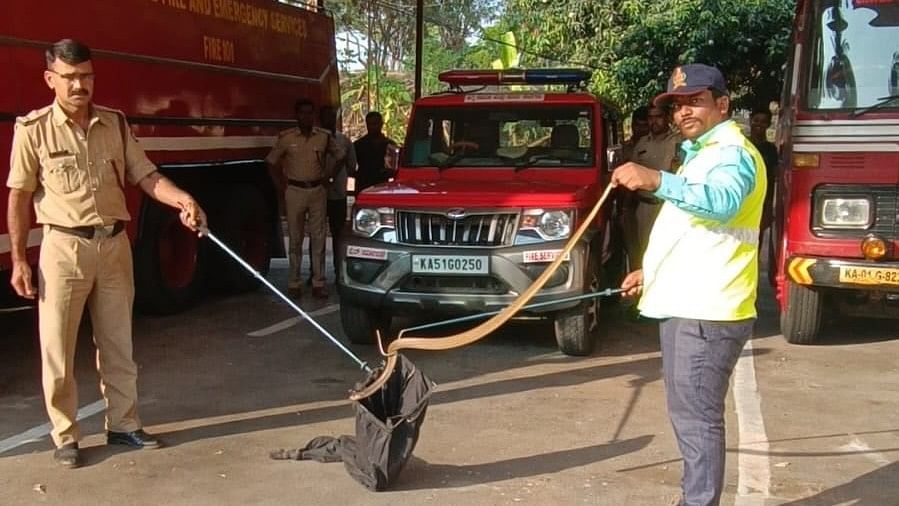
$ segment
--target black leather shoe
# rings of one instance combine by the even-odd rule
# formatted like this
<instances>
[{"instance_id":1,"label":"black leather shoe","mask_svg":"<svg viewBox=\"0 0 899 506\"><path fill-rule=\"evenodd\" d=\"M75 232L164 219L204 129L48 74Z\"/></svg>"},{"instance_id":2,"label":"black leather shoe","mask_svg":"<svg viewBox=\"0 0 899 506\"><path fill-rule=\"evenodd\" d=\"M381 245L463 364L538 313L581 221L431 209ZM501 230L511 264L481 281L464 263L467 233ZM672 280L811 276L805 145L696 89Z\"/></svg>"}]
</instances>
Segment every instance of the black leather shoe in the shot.
<instances>
[{"instance_id":1,"label":"black leather shoe","mask_svg":"<svg viewBox=\"0 0 899 506\"><path fill-rule=\"evenodd\" d=\"M131 432L119 432L107 431L107 444L115 444L126 445L135 448L157 448L161 446L160 442L153 436L141 429Z\"/></svg>"},{"instance_id":2,"label":"black leather shoe","mask_svg":"<svg viewBox=\"0 0 899 506\"><path fill-rule=\"evenodd\" d=\"M78 443L69 443L58 448L54 451L53 458L56 463L61 466L69 469L73 469L81 466L82 463Z\"/></svg>"}]
</instances>

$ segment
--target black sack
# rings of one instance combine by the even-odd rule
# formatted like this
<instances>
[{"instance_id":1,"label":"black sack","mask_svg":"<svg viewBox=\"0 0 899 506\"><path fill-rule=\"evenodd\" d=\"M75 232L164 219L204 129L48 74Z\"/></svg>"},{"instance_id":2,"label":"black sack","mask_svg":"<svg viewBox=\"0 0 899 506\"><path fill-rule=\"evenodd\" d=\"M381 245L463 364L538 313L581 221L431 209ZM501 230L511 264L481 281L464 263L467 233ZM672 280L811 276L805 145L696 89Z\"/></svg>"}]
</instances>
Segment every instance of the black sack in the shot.
<instances>
[{"instance_id":1,"label":"black sack","mask_svg":"<svg viewBox=\"0 0 899 506\"><path fill-rule=\"evenodd\" d=\"M351 476L370 490L383 491L393 484L412 455L417 442L428 404L435 384L402 355L398 355L397 365L387 382L372 396L353 403L356 423L356 435L336 438L325 436L315 437L303 449L273 452L272 459L314 460L321 462L332 462L343 461L346 469ZM378 374L375 370L357 389L368 383Z\"/></svg>"}]
</instances>

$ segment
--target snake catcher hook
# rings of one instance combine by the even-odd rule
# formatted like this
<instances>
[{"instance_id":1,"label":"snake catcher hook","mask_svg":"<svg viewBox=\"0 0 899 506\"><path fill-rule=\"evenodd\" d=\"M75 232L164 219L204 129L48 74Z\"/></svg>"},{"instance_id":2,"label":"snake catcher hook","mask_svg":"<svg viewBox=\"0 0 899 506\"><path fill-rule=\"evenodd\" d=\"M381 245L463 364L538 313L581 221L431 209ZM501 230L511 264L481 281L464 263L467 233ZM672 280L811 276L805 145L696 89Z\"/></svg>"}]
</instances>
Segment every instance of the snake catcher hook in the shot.
<instances>
[{"instance_id":1,"label":"snake catcher hook","mask_svg":"<svg viewBox=\"0 0 899 506\"><path fill-rule=\"evenodd\" d=\"M615 186L608 184L601 196L555 259L531 285L508 306L491 318L475 327L456 334L440 338L406 337L402 331L399 337L391 342L385 353L379 331L378 335L379 350L385 358L384 364L376 371L380 373L361 388L350 392L350 400L357 401L369 397L375 393L388 381L397 363L398 352L403 349L414 349L438 351L450 349L470 344L484 337L497 329L526 305L529 300L540 290L556 271L592 223Z\"/></svg>"}]
</instances>

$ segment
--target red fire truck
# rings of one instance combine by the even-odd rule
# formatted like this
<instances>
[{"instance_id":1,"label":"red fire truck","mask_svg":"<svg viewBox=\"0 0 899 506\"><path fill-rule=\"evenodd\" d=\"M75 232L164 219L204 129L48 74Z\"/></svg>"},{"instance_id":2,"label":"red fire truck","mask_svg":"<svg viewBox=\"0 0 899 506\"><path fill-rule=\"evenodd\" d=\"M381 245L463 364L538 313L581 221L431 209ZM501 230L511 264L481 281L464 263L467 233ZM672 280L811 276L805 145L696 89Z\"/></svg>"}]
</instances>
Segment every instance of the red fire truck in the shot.
<instances>
[{"instance_id":1,"label":"red fire truck","mask_svg":"<svg viewBox=\"0 0 899 506\"><path fill-rule=\"evenodd\" d=\"M846 313L864 316L899 317L899 155L899 0L811 0L798 2L778 131L782 165L776 189L775 219L770 257L781 314L782 333L792 343L811 343L818 337L824 314Z\"/></svg>"},{"instance_id":2,"label":"red fire truck","mask_svg":"<svg viewBox=\"0 0 899 506\"><path fill-rule=\"evenodd\" d=\"M0 18L0 63L4 77L0 86L0 160L8 160L15 117L49 104L53 96L42 81L45 47L62 38L77 38L92 47L97 76L95 101L124 111L139 141L160 170L197 197L208 213L210 227L264 273L273 255L283 255L277 201L263 161L279 130L293 125L293 102L303 96L321 104L340 104L333 20L323 12L288 6L272 0L86 0L70 4L56 0L5 0ZM132 188L127 195L132 219L128 231L133 240L138 306L150 312L172 312L188 306L208 286L234 292L254 287L254 280L177 224L177 216ZM0 195L4 214L0 222L0 269L9 280L10 248L5 216L7 191L4 183ZM37 225L28 233L29 259L36 262L42 231Z\"/></svg>"},{"instance_id":3,"label":"red fire truck","mask_svg":"<svg viewBox=\"0 0 899 506\"><path fill-rule=\"evenodd\" d=\"M394 182L368 188L357 196L341 262L339 289L343 329L352 342L372 343L377 329L388 327L392 317L403 313L438 318L449 313L478 313L504 308L528 287L558 255L570 235L597 200L608 179L619 141L619 122L616 110L578 87L591 76L582 70L541 69L521 71L447 71L439 76L450 90L416 100ZM611 241L608 212L603 212L561 267L534 298L537 303L578 296L617 283L603 274L604 259L613 264L606 245ZM547 317L553 321L558 345L565 354L588 355L595 347L599 317L597 298L551 305L525 314L531 317Z\"/></svg>"}]
</instances>

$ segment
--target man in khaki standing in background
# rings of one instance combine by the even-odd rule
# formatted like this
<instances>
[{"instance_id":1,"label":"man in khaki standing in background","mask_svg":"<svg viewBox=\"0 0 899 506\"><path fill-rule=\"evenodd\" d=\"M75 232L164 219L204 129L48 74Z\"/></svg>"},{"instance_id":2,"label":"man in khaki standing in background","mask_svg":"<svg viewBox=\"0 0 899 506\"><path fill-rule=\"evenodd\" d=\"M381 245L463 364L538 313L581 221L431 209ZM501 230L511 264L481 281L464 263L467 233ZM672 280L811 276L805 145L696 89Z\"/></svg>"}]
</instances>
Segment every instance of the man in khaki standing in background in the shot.
<instances>
[{"instance_id":1,"label":"man in khaki standing in background","mask_svg":"<svg viewBox=\"0 0 899 506\"><path fill-rule=\"evenodd\" d=\"M633 153L630 161L649 168L675 173L678 156L677 150L680 143L683 139L680 133L671 129L668 114L663 108L652 104L648 109L647 114L649 129L649 133L638 140L633 149ZM642 264L642 258L647 246L651 229L663 202L647 192L636 192L637 202L635 216L637 233L636 249L633 261L633 268L638 269Z\"/></svg>"},{"instance_id":2,"label":"man in khaki standing in background","mask_svg":"<svg viewBox=\"0 0 899 506\"><path fill-rule=\"evenodd\" d=\"M327 197L327 218L332 240L332 258L335 277L339 276L339 256L342 245L341 234L346 223L348 202L347 195L347 178L355 175L357 163L353 144L348 137L337 129L338 116L336 108L329 106L325 106L320 109L319 120L321 127L331 133L334 142L338 143L345 153L344 159L336 164L333 173L333 179L328 186ZM321 260L324 267L325 262Z\"/></svg>"},{"instance_id":3,"label":"man in khaki standing in background","mask_svg":"<svg viewBox=\"0 0 899 506\"><path fill-rule=\"evenodd\" d=\"M92 104L95 76L89 47L67 38L46 50L45 84L55 92L55 103L17 119L10 160L8 218L13 266L10 282L19 296L38 299L43 392L52 427L51 436L56 446L53 459L62 466L72 468L81 465L77 420L78 396L74 373L74 360L78 331L85 304L91 316L101 390L107 404L106 417L107 443L142 448L158 448L159 440L144 431L137 410L137 367L132 358L132 309L134 290L131 244L126 234L121 233L130 219L123 189L126 179L160 202L179 209L182 223L194 231L205 224L205 214L194 199L157 171L131 133L122 112ZM31 221L30 208L32 201L43 233L38 271L38 289L33 286L31 268L26 259L26 243Z\"/></svg>"},{"instance_id":4,"label":"man in khaki standing in background","mask_svg":"<svg viewBox=\"0 0 899 506\"><path fill-rule=\"evenodd\" d=\"M327 186L336 165L344 159L345 152L326 130L314 128L315 106L309 99L300 99L294 104L297 126L281 132L273 148L266 158L275 184L283 195L289 235L289 258L288 291L294 298L301 295L301 277L302 247L307 227L310 235L310 251L312 275L312 295L317 298L328 298L328 293L325 284L324 262L326 231Z\"/></svg>"}]
</instances>

